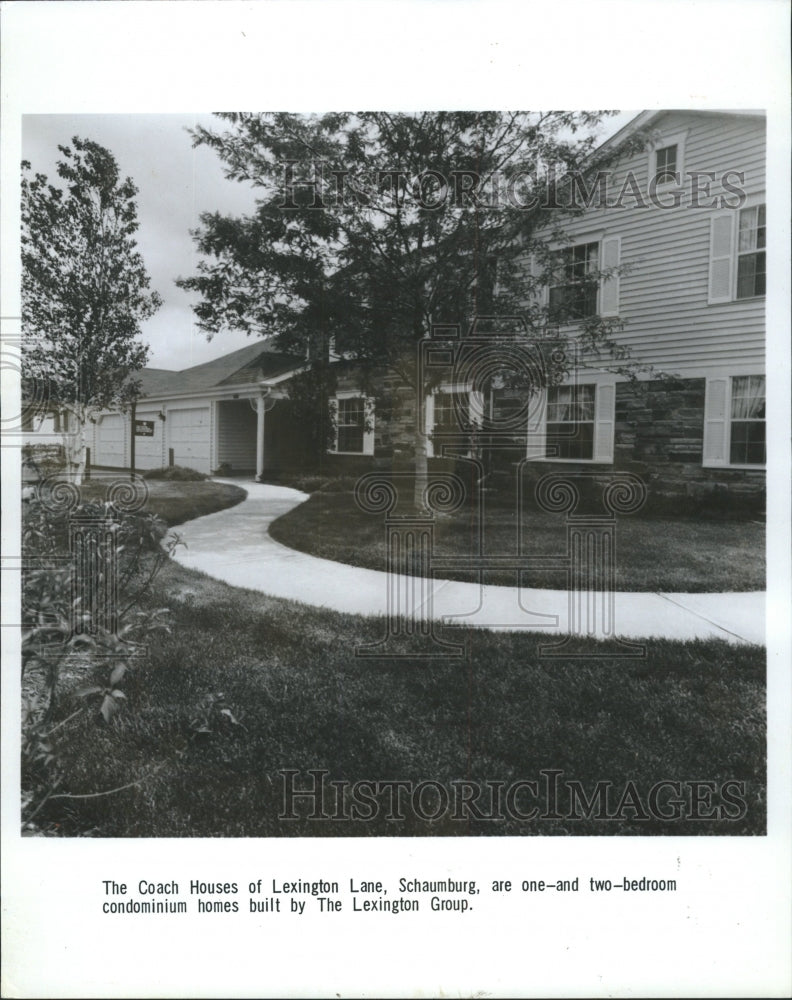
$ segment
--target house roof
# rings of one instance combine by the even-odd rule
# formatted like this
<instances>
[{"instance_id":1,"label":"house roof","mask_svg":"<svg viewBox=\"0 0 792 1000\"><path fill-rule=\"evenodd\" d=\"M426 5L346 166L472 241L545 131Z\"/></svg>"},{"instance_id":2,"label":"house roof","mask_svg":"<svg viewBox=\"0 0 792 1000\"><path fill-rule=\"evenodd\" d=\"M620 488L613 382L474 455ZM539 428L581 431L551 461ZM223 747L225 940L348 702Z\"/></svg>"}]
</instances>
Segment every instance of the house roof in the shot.
<instances>
[{"instance_id":1,"label":"house roof","mask_svg":"<svg viewBox=\"0 0 792 1000\"><path fill-rule=\"evenodd\" d=\"M248 384L275 377L300 367L303 363L302 359L275 351L265 339L210 361L179 371L151 368L144 368L139 374L142 396L151 397L205 391L225 385Z\"/></svg>"},{"instance_id":2,"label":"house roof","mask_svg":"<svg viewBox=\"0 0 792 1000\"><path fill-rule=\"evenodd\" d=\"M600 144L594 152L602 152L618 145L634 133L651 125L661 116L671 113L673 109L643 110L633 118L617 132ZM765 111L753 110L685 109L685 114L712 115L761 118L765 117Z\"/></svg>"}]
</instances>

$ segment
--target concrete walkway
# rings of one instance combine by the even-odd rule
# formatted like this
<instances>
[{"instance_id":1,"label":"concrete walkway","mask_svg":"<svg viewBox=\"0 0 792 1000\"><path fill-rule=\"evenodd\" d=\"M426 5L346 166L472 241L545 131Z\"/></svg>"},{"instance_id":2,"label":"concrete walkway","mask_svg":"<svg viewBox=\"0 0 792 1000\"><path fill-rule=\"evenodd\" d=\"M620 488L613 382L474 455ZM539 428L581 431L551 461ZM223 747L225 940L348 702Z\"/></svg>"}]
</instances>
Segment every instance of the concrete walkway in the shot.
<instances>
[{"instance_id":1,"label":"concrete walkway","mask_svg":"<svg viewBox=\"0 0 792 1000\"><path fill-rule=\"evenodd\" d=\"M598 621L591 634L601 637L615 635L630 639L657 637L680 640L718 638L735 643L765 643L765 595L761 592L703 594L617 593L610 595L578 594L574 610L568 592L402 577L389 577L388 573L354 567L300 553L275 541L268 533L270 523L309 497L289 488L245 482L248 498L234 507L193 520L176 528L188 547L180 547L174 556L178 562L229 584L350 614L387 616L389 596L402 614L413 612L444 623L511 631L523 630L540 631L550 639L570 633L571 615L580 620L588 607ZM602 606L612 597L610 622Z\"/></svg>"}]
</instances>

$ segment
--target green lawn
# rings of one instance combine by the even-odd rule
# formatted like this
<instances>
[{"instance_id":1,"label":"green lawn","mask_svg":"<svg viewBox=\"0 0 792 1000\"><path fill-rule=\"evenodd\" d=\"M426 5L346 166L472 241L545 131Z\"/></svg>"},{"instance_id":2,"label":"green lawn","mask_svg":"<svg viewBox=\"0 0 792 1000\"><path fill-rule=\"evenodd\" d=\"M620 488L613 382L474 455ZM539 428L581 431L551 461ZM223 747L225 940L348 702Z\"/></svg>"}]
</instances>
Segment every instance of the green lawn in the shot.
<instances>
[{"instance_id":1,"label":"green lawn","mask_svg":"<svg viewBox=\"0 0 792 1000\"><path fill-rule=\"evenodd\" d=\"M616 525L616 589L628 591L709 592L763 590L765 586L765 526L757 521L687 519L636 514L619 516ZM284 545L321 557L374 569L386 569L385 516L361 512L350 493L320 492L270 525L270 534ZM523 554L556 557L566 552L565 516L533 509L525 516L520 538ZM435 553L440 557L476 553L479 535L476 519L466 513L435 518ZM518 551L518 520L514 509L499 507L487 513L482 552L489 556L511 555ZM524 571L523 586L555 588L567 587L563 569ZM484 582L515 586L514 571L488 571ZM475 579L471 574L444 572L443 576L458 579Z\"/></svg>"}]
</instances>

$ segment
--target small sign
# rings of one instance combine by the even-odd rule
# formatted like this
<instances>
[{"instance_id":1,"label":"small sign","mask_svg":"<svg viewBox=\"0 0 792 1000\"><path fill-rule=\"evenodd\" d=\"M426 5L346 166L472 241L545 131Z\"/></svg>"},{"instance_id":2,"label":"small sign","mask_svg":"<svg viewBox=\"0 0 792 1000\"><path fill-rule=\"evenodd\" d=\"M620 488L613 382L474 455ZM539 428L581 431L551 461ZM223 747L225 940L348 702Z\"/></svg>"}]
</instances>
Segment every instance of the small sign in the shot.
<instances>
[{"instance_id":1,"label":"small sign","mask_svg":"<svg viewBox=\"0 0 792 1000\"><path fill-rule=\"evenodd\" d=\"M135 420L135 435L143 437L154 437L154 428L155 426L154 421L144 420Z\"/></svg>"}]
</instances>

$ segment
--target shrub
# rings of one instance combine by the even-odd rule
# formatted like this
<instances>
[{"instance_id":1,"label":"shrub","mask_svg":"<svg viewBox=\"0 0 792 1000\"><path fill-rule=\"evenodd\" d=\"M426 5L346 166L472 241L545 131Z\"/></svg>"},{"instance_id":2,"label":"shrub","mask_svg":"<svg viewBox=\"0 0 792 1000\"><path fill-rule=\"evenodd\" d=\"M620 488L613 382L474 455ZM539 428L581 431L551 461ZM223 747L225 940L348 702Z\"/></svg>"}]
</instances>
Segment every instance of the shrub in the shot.
<instances>
[{"instance_id":1,"label":"shrub","mask_svg":"<svg viewBox=\"0 0 792 1000\"><path fill-rule=\"evenodd\" d=\"M175 465L164 468L153 469L143 472L143 478L151 480L180 481L205 481L209 476L191 468Z\"/></svg>"},{"instance_id":2,"label":"shrub","mask_svg":"<svg viewBox=\"0 0 792 1000\"><path fill-rule=\"evenodd\" d=\"M321 492L330 493L352 493L360 477L353 475L343 475L330 478L320 487Z\"/></svg>"},{"instance_id":3,"label":"shrub","mask_svg":"<svg viewBox=\"0 0 792 1000\"><path fill-rule=\"evenodd\" d=\"M178 541L178 536L166 536L166 526L152 514L115 507L112 503L79 503L77 488L61 483L73 502L59 506L36 494L25 503L23 535L22 685L23 695L22 742L22 804L24 828L37 830L33 821L49 799L71 797L56 790L68 777L59 758L58 739L67 725L88 714L108 726L126 698L122 687L125 677L156 632L169 629L165 621L167 609L139 610L139 602ZM63 686L68 687L68 715L56 721ZM74 554L70 554L70 524L77 525ZM84 571L91 575L87 580L79 577Z\"/></svg>"}]
</instances>

